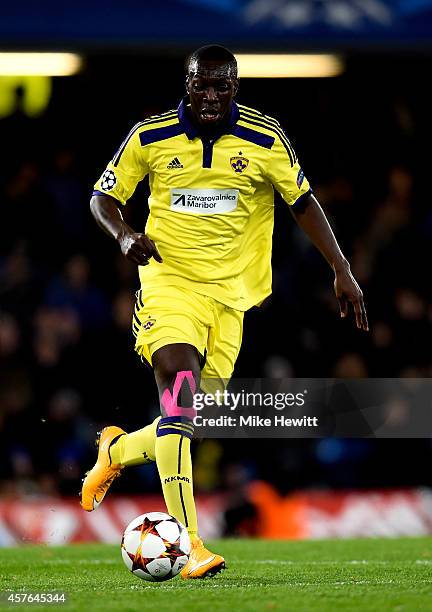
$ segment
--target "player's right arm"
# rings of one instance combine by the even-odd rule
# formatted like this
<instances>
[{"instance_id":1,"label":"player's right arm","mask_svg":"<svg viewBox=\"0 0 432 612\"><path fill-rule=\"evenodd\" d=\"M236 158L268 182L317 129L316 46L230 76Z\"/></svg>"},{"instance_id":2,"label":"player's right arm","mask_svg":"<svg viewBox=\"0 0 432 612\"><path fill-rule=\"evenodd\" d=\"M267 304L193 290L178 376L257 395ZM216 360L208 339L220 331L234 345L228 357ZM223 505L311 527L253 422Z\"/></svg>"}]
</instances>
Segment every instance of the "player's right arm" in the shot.
<instances>
[{"instance_id":1,"label":"player's right arm","mask_svg":"<svg viewBox=\"0 0 432 612\"><path fill-rule=\"evenodd\" d=\"M147 265L150 257L161 263L162 259L154 242L143 233L136 233L124 220L116 200L110 196L106 195L93 195L90 204L91 212L99 226L108 234L116 239L124 256L137 265Z\"/></svg>"},{"instance_id":2,"label":"player's right arm","mask_svg":"<svg viewBox=\"0 0 432 612\"><path fill-rule=\"evenodd\" d=\"M130 260L139 265L146 265L150 257L161 263L162 259L154 242L143 233L135 232L123 219L119 206L124 205L134 192L139 181L143 179L148 172L148 165L139 138L139 129L133 128L108 166L95 185L93 194L90 204L91 211L99 226L108 234L117 240L123 254Z\"/></svg>"}]
</instances>

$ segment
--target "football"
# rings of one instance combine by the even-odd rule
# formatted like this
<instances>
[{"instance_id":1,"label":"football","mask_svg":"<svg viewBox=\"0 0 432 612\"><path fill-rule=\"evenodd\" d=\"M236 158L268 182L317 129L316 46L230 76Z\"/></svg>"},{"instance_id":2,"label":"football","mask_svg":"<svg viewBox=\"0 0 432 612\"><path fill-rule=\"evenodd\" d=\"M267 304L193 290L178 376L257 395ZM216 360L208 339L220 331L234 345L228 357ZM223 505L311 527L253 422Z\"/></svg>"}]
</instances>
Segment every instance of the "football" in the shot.
<instances>
[{"instance_id":1,"label":"football","mask_svg":"<svg viewBox=\"0 0 432 612\"><path fill-rule=\"evenodd\" d=\"M130 522L124 532L121 545L121 554L126 567L136 576L148 581L162 582L172 578L178 574L188 561L191 548L190 538L185 527L173 517L165 513L159 512L150 512L139 516Z\"/></svg>"}]
</instances>

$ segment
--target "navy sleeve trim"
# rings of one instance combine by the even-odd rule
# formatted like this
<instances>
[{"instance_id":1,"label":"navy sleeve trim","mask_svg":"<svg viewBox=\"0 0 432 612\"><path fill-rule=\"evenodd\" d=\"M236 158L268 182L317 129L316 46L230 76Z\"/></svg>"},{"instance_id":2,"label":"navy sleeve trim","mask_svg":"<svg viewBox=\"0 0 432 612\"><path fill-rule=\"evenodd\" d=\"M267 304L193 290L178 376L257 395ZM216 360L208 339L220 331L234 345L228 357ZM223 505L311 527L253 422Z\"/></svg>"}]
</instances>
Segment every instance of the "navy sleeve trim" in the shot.
<instances>
[{"instance_id":1,"label":"navy sleeve trim","mask_svg":"<svg viewBox=\"0 0 432 612\"><path fill-rule=\"evenodd\" d=\"M308 196L313 195L313 190L309 189L306 193L302 194L291 206L298 212L303 213L306 209L308 204L307 200Z\"/></svg>"},{"instance_id":2,"label":"navy sleeve trim","mask_svg":"<svg viewBox=\"0 0 432 612\"><path fill-rule=\"evenodd\" d=\"M95 196L108 196L115 200L120 204L122 204L123 203L112 195L108 193L103 192L98 190L94 190L92 193L92 197Z\"/></svg>"}]
</instances>

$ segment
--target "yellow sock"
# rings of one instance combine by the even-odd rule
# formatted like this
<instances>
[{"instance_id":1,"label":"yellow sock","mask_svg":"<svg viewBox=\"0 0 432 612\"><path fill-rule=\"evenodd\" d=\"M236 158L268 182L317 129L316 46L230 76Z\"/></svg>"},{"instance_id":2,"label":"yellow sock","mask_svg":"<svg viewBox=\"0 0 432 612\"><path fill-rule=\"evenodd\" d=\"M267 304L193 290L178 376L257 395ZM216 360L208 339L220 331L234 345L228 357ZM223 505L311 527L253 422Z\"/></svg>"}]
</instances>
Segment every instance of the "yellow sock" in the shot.
<instances>
[{"instance_id":1,"label":"yellow sock","mask_svg":"<svg viewBox=\"0 0 432 612\"><path fill-rule=\"evenodd\" d=\"M149 463L155 461L155 451L156 433L157 427L160 417L157 417L152 423L144 428L128 434L122 435L110 448L110 453L112 464L119 464L123 466L132 466Z\"/></svg>"},{"instance_id":2,"label":"yellow sock","mask_svg":"<svg viewBox=\"0 0 432 612\"><path fill-rule=\"evenodd\" d=\"M192 542L197 536L197 518L193 492L192 467L190 444L193 433L193 425L190 419L183 417L165 417L160 420L158 427L155 449L156 453L156 460L166 505L168 513L181 522L187 529Z\"/></svg>"}]
</instances>

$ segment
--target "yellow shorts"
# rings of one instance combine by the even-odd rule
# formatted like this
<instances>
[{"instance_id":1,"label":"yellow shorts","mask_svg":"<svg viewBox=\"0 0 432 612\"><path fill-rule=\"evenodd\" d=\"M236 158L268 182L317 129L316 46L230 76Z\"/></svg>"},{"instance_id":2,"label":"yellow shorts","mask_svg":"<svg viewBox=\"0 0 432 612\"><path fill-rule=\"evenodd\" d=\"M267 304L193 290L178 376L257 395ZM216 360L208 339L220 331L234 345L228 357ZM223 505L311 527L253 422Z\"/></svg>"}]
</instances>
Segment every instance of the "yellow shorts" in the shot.
<instances>
[{"instance_id":1,"label":"yellow shorts","mask_svg":"<svg viewBox=\"0 0 432 612\"><path fill-rule=\"evenodd\" d=\"M229 307L207 296L175 286L159 286L150 288L146 287L137 292L137 299L133 319L133 332L136 339L135 350L151 364L151 357L156 350L170 344L186 343L195 346L199 353L207 358L202 371L202 378L230 379L238 356L242 340L243 320L244 313Z\"/></svg>"}]
</instances>

